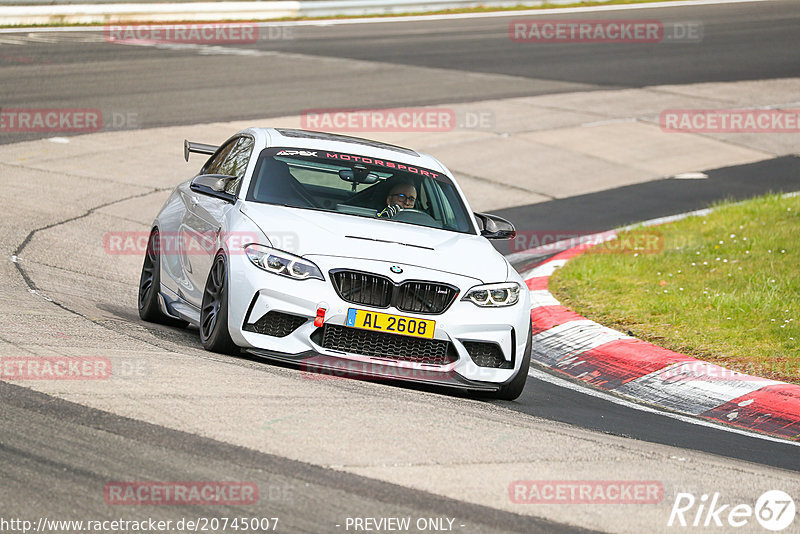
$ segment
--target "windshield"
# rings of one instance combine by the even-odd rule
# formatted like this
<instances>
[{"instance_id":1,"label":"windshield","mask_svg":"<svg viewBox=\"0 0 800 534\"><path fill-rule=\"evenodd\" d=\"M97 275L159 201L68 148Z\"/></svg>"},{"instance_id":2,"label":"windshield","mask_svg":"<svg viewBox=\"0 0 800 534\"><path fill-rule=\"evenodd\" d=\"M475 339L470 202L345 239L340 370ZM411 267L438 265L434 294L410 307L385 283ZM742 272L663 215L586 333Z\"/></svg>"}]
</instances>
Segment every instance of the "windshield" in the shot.
<instances>
[{"instance_id":1,"label":"windshield","mask_svg":"<svg viewBox=\"0 0 800 534\"><path fill-rule=\"evenodd\" d=\"M392 161L331 151L288 148L269 148L261 152L247 196L249 201L334 212L353 216L368 217L465 233L474 233L471 220L459 194L450 179L439 172ZM387 210L387 205L401 208Z\"/></svg>"}]
</instances>

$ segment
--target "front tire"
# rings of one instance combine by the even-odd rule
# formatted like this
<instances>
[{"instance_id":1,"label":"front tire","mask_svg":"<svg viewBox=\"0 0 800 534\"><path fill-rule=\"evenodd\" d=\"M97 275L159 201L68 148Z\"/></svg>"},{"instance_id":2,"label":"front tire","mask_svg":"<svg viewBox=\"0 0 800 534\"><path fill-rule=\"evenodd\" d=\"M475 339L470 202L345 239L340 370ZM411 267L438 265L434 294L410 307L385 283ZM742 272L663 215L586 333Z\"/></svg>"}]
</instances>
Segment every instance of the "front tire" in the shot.
<instances>
[{"instance_id":1,"label":"front tire","mask_svg":"<svg viewBox=\"0 0 800 534\"><path fill-rule=\"evenodd\" d=\"M228 328L228 299L227 262L224 254L219 253L215 258L210 271L204 291L200 316L200 339L205 349L214 352L232 354L239 350L231 338Z\"/></svg>"},{"instance_id":2,"label":"front tire","mask_svg":"<svg viewBox=\"0 0 800 534\"><path fill-rule=\"evenodd\" d=\"M511 381L504 385L496 392L491 397L500 400L512 401L516 399L522 394L528 375L530 364L532 348L532 327L529 331L528 339L519 371Z\"/></svg>"},{"instance_id":3,"label":"front tire","mask_svg":"<svg viewBox=\"0 0 800 534\"><path fill-rule=\"evenodd\" d=\"M160 246L159 231L154 228L149 237L139 283L138 302L138 309L140 318L146 321L173 326L184 327L189 323L182 320L171 317L162 312L159 301L160 281Z\"/></svg>"}]
</instances>

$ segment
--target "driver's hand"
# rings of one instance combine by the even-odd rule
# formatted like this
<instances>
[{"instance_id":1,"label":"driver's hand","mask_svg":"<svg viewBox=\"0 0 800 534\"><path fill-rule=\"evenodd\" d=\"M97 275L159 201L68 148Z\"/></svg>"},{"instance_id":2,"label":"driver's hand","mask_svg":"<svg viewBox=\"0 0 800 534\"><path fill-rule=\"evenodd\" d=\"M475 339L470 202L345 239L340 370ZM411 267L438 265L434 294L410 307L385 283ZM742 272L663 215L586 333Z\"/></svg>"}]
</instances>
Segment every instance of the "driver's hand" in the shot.
<instances>
[{"instance_id":1,"label":"driver's hand","mask_svg":"<svg viewBox=\"0 0 800 534\"><path fill-rule=\"evenodd\" d=\"M397 204L387 206L384 210L378 213L377 217L382 218L391 218L397 215L403 209Z\"/></svg>"}]
</instances>

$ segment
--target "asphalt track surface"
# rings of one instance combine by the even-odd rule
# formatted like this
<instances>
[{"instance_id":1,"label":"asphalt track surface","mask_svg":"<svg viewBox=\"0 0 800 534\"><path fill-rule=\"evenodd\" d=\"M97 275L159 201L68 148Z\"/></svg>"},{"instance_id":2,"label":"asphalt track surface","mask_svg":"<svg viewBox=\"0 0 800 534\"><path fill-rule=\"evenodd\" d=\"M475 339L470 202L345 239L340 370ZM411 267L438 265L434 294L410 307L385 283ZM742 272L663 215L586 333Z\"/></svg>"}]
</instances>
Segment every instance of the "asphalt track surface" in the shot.
<instances>
[{"instance_id":1,"label":"asphalt track surface","mask_svg":"<svg viewBox=\"0 0 800 534\"><path fill-rule=\"evenodd\" d=\"M541 81L541 93L650 85L790 77L800 73L800 10L793 1L694 8L691 12L670 8L614 16L682 21L702 19L706 27L703 47L683 45L599 45L526 47L511 43L507 36L508 18L415 23L412 27L392 22L370 25L296 28L294 40L260 42L249 46L256 50L274 50L317 57L339 57L430 69L403 84L387 69L380 80L368 69L357 79L350 74L323 79L265 54L271 68L260 71L237 55L200 55L195 49L163 50L156 56L148 49L85 41L85 33L56 41L22 39L15 45L2 45L0 72L3 88L3 107L99 107L116 110L132 109L142 112L144 127L295 114L309 107L345 107L418 105L537 94L523 81ZM4 474L3 504L20 516L37 511L38 498L46 494L56 513L102 509L105 504L75 497L83 488L127 476L182 479L214 478L213 473L236 473L280 490L265 504L285 517L295 518L297 530L312 531L344 516L342 510L357 510L358 515L437 514L456 516L486 532L581 531L358 477L294 462L85 408L8 384L0 384L0 468ZM719 198L743 198L765 191L792 191L800 189L796 158L782 158L771 162L714 171L708 180L694 182L666 180L502 211L521 227L601 230L644 219L702 208ZM685 423L661 415L645 413L530 378L525 393L512 408L539 417L632 438L703 451L796 471L800 470L797 447ZM485 83L465 84L463 93L455 94L436 83L449 70L509 76L507 84ZM94 460L106 457L120 460L90 467L79 463L88 447ZM281 500L280 488L293 488L302 483L302 499ZM2 143L22 141L26 136L3 135ZM198 344L193 332L180 333L189 343Z\"/></svg>"},{"instance_id":2,"label":"asphalt track surface","mask_svg":"<svg viewBox=\"0 0 800 534\"><path fill-rule=\"evenodd\" d=\"M102 487L110 480L148 479L153 480L219 480L220 472L235 480L257 483L259 490L258 503L250 506L161 506L145 507L147 514L155 520L178 522L181 518L226 517L279 518L278 532L329 532L344 524L346 517L453 517L466 531L492 533L581 533L587 530L471 504L275 456L95 410L57 399L17 386L0 382L0 418L3 430L0 440L0 470L3 474L1 516L21 517L36 522L41 515L43 500L47 500L48 518L103 518L108 512ZM116 519L141 520L144 510L121 509Z\"/></svg>"},{"instance_id":3,"label":"asphalt track surface","mask_svg":"<svg viewBox=\"0 0 800 534\"><path fill-rule=\"evenodd\" d=\"M793 0L786 1L591 13L590 19L658 19L666 24L699 22L703 23L703 44L691 43L576 43L566 44L516 43L509 39L509 22L515 17L325 26L293 26L270 34L266 29L259 41L230 47L178 45L153 51L151 47L127 46L106 42L102 32L65 34L0 34L0 79L3 85L1 107L99 108L104 112L136 112L140 128L300 114L308 108L353 108L427 105L564 92L703 82L769 79L796 76L800 71L800 10ZM338 57L365 61L357 71L340 64ZM0 134L0 142L16 142L34 135ZM548 18L587 18L576 14Z\"/></svg>"},{"instance_id":4,"label":"asphalt track surface","mask_svg":"<svg viewBox=\"0 0 800 534\"><path fill-rule=\"evenodd\" d=\"M530 206L518 206L494 211L499 215L510 220L520 229L535 229L545 235L556 231L569 235L586 235L622 227L640 222L693 211L727 200L733 201L742 200L767 193L787 193L800 191L800 158L793 156L786 156L760 162L706 171L707 179L692 180L668 178L540 203ZM504 254L519 252L512 241L494 243L496 248ZM523 262L521 269L526 267Z\"/></svg>"}]
</instances>

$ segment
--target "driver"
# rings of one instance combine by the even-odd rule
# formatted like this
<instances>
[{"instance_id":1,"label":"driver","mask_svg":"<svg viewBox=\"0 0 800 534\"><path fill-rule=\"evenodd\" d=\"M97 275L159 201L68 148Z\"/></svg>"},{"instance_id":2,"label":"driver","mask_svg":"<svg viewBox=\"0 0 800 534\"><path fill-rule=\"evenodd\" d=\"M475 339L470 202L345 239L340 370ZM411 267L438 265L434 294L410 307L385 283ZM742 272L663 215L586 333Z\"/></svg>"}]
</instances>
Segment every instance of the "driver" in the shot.
<instances>
[{"instance_id":1,"label":"driver","mask_svg":"<svg viewBox=\"0 0 800 534\"><path fill-rule=\"evenodd\" d=\"M378 213L377 217L387 218L391 218L404 209L414 209L417 196L417 192L414 184L410 181L400 181L392 186L386 198L386 207Z\"/></svg>"}]
</instances>

